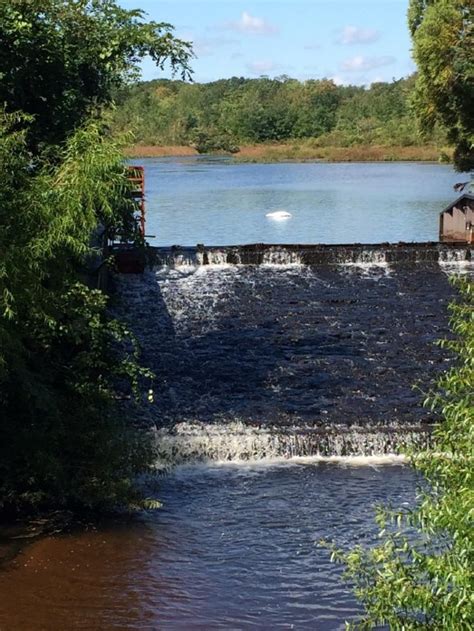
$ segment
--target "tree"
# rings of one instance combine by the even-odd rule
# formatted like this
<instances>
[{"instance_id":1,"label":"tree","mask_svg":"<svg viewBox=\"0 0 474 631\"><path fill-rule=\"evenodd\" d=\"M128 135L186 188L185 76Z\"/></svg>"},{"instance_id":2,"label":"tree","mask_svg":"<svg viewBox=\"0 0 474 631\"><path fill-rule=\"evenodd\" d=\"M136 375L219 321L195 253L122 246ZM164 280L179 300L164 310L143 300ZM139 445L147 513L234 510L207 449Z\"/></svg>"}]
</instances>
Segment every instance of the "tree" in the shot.
<instances>
[{"instance_id":1,"label":"tree","mask_svg":"<svg viewBox=\"0 0 474 631\"><path fill-rule=\"evenodd\" d=\"M294 131L295 136L300 137L316 137L331 131L335 124L337 110L340 104L341 98L341 94L336 85L331 80L319 80L321 81L309 80L303 86L294 105L296 121Z\"/></svg>"},{"instance_id":2,"label":"tree","mask_svg":"<svg viewBox=\"0 0 474 631\"><path fill-rule=\"evenodd\" d=\"M370 629L385 624L395 631L426 630L467 631L471 629L474 618L474 531L472 527L474 508L474 287L473 281L457 279L456 283L460 290L460 299L451 305L451 326L456 337L441 343L457 356L456 364L440 378L436 387L425 403L440 413L441 419L435 428L431 446L420 453L412 453L412 464L426 479L419 492L418 505L411 510L389 511L381 508L378 515L380 544L371 549L358 547L347 553L335 551L333 556L346 564L347 574L355 583L356 594L367 612L355 628Z\"/></svg>"},{"instance_id":3,"label":"tree","mask_svg":"<svg viewBox=\"0 0 474 631\"><path fill-rule=\"evenodd\" d=\"M114 90L136 74L138 60L148 53L162 69L166 61L189 76L190 45L174 38L170 24L145 23L141 11L124 11L112 0L14 0L0 3L0 99L6 111L0 110L0 512L57 508L104 510L144 503L135 485L136 476L152 462L150 441L127 420L117 402L120 397L139 396L139 382L152 376L138 364L138 347L125 325L112 319L107 310L108 297L89 286L88 261L95 252L90 243L93 232L102 225L107 233L119 233L130 240L139 239L120 141L113 140L99 113L111 102Z\"/></svg>"},{"instance_id":4,"label":"tree","mask_svg":"<svg viewBox=\"0 0 474 631\"><path fill-rule=\"evenodd\" d=\"M173 37L173 27L166 23L146 22L142 11L121 9L115 0L43 0L39 3L27 0L0 2L0 103L5 104L8 112L20 111L34 117L28 128L28 144L33 149L62 142L92 114L111 102L114 91L130 79L137 77L139 60L148 54L161 70L168 62L174 71L179 70L184 78L190 76L189 61L192 55L190 44Z\"/></svg>"},{"instance_id":5,"label":"tree","mask_svg":"<svg viewBox=\"0 0 474 631\"><path fill-rule=\"evenodd\" d=\"M228 144L235 147L243 143L278 142L315 137L320 145L349 146L355 144L378 144L386 146L407 145L419 145L423 143L409 104L414 88L414 77L386 83L376 83L367 88L351 86L337 86L330 80L310 80L302 82L287 77L250 79L234 78L203 84L164 80L144 82L120 90L111 119L113 129L118 133L133 126L138 144L153 145L196 144L196 135L209 138L209 142L197 143L207 149ZM447 143L444 132L438 125L435 133L425 140Z\"/></svg>"},{"instance_id":6,"label":"tree","mask_svg":"<svg viewBox=\"0 0 474 631\"><path fill-rule=\"evenodd\" d=\"M124 423L116 403L119 394L136 385L139 374L148 375L137 365L137 350L125 327L107 316L107 296L83 283L84 262L90 251L90 236L99 221L110 229L129 232L128 211L121 212L128 192L120 146L104 136L100 126L91 124L75 133L68 141L54 167L44 165L32 170L25 130L17 131L19 117L3 116L0 120L0 314L0 510L27 509L38 507L105 509L137 500L132 478L148 463L149 450L132 426Z\"/></svg>"},{"instance_id":7,"label":"tree","mask_svg":"<svg viewBox=\"0 0 474 631\"><path fill-rule=\"evenodd\" d=\"M414 57L418 67L418 78L414 104L423 128L430 131L438 120L447 128L449 140L455 145L454 161L456 168L461 171L468 171L474 169L474 6L470 0L411 0L408 15L409 26L414 46Z\"/></svg>"}]
</instances>

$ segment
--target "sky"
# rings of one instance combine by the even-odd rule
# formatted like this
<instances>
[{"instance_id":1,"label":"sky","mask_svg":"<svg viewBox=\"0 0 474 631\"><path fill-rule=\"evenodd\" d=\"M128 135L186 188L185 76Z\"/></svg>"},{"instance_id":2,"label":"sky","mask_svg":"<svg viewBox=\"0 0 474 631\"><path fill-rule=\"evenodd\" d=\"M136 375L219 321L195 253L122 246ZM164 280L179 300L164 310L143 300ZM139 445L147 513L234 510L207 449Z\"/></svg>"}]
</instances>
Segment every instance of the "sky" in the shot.
<instances>
[{"instance_id":1,"label":"sky","mask_svg":"<svg viewBox=\"0 0 474 631\"><path fill-rule=\"evenodd\" d=\"M406 20L408 0L298 0L290 1L258 0L254 1L228 0L119 0L124 8L141 8L152 20L168 22L174 26L176 36L192 42L196 56L192 63L195 82L206 82L234 76L255 77L266 75L272 77L287 75L300 80L330 78L338 84L368 85L377 81L389 81L411 74L415 68L410 52L411 47ZM169 78L171 74L158 71L149 59L142 66L143 79Z\"/></svg>"}]
</instances>

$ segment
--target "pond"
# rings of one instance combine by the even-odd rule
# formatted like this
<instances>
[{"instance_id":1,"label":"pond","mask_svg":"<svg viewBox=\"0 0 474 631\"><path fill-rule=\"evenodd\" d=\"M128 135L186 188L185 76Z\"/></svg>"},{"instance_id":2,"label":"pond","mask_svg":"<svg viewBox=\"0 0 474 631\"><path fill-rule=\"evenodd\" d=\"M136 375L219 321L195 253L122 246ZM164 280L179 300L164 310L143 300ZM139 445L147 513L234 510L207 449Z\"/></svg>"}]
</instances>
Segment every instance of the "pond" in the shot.
<instances>
[{"instance_id":1,"label":"pond","mask_svg":"<svg viewBox=\"0 0 474 631\"><path fill-rule=\"evenodd\" d=\"M144 164L146 171L147 213L147 233L156 237L149 241L154 245L194 245L198 243L209 245L223 245L247 243L365 243L438 240L438 215L455 196L453 185L463 178L449 166L427 163L310 163L238 164L227 158L188 157L134 160L134 164ZM292 216L278 221L265 215L280 211L288 213Z\"/></svg>"}]
</instances>

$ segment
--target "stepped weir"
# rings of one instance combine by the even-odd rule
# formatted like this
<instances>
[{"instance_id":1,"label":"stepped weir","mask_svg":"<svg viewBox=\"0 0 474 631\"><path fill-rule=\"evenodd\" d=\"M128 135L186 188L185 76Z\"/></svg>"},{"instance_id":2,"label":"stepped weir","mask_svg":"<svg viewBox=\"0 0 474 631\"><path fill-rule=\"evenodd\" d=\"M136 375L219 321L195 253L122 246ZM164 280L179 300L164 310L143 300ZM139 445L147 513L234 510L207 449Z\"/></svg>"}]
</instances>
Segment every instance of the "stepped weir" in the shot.
<instances>
[{"instance_id":1,"label":"stepped weir","mask_svg":"<svg viewBox=\"0 0 474 631\"><path fill-rule=\"evenodd\" d=\"M449 335L447 304L456 296L448 275L474 273L474 251L470 246L433 243L389 245L255 245L222 247L154 248L155 265L143 275L115 275L118 296L117 315L128 321L143 347L143 362L155 372L154 403L142 407L139 421L155 431L161 465L203 460L256 460L266 458L378 456L396 453L402 447L427 442L434 417L421 406L422 393L450 363L450 357L435 342Z\"/></svg>"}]
</instances>

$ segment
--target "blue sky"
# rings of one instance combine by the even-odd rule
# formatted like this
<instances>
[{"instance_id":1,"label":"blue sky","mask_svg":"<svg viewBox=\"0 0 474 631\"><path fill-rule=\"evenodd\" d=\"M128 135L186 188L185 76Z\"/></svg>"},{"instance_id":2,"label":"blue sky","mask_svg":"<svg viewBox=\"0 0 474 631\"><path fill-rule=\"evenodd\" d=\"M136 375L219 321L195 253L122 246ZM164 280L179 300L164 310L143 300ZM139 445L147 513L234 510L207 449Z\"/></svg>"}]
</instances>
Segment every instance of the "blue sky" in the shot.
<instances>
[{"instance_id":1,"label":"blue sky","mask_svg":"<svg viewBox=\"0 0 474 631\"><path fill-rule=\"evenodd\" d=\"M253 1L227 0L121 0L120 4L126 8L142 8L153 20L169 22L175 26L177 36L193 42L197 59L193 60L194 81L204 82L235 76L257 77L264 74L272 77L284 74L300 79L332 78L336 83L365 85L377 81L388 81L408 75L414 70L406 22L407 0L302 0L288 1L261 0ZM170 75L159 73L149 60L143 63L143 78L147 80Z\"/></svg>"}]
</instances>

